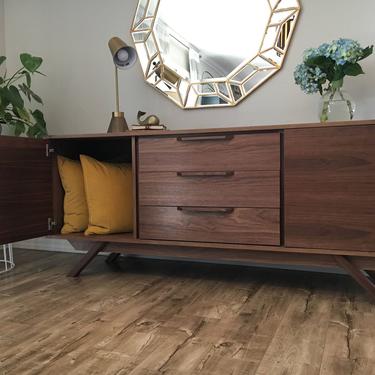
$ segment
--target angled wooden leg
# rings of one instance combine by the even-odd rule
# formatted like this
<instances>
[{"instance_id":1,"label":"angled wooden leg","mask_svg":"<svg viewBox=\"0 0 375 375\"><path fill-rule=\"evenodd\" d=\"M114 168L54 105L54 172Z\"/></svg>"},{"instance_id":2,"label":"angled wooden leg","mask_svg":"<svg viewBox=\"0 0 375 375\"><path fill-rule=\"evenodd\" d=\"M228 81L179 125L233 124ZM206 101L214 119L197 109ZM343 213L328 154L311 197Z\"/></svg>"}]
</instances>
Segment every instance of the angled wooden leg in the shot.
<instances>
[{"instance_id":1,"label":"angled wooden leg","mask_svg":"<svg viewBox=\"0 0 375 375\"><path fill-rule=\"evenodd\" d=\"M117 260L120 255L120 253L111 253L107 256L106 261L106 263L109 264L113 263Z\"/></svg>"},{"instance_id":2,"label":"angled wooden leg","mask_svg":"<svg viewBox=\"0 0 375 375\"><path fill-rule=\"evenodd\" d=\"M372 296L375 301L375 285L374 280L371 280L371 278L366 277L364 273L355 265L351 262L349 258L345 256L334 256L335 259L338 265L346 271L354 280Z\"/></svg>"},{"instance_id":3,"label":"angled wooden leg","mask_svg":"<svg viewBox=\"0 0 375 375\"><path fill-rule=\"evenodd\" d=\"M98 253L104 250L107 245L107 243L103 242L105 243L95 243L80 260L71 270L68 274L67 276L70 277L78 277L80 274L86 267L95 257Z\"/></svg>"}]
</instances>

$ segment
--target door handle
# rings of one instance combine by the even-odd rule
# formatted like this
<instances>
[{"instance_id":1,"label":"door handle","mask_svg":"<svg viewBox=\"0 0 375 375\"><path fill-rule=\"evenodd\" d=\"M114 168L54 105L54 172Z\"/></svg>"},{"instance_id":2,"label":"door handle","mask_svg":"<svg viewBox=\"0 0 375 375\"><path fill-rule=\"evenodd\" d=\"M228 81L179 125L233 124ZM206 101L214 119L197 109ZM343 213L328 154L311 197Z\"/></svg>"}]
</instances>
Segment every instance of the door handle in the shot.
<instances>
[{"instance_id":1,"label":"door handle","mask_svg":"<svg viewBox=\"0 0 375 375\"><path fill-rule=\"evenodd\" d=\"M190 213L199 213L218 214L228 214L233 213L234 209L235 208L227 208L223 207L219 208L215 207L185 207L179 206L181 207L177 207L177 210Z\"/></svg>"},{"instance_id":2,"label":"door handle","mask_svg":"<svg viewBox=\"0 0 375 375\"><path fill-rule=\"evenodd\" d=\"M234 175L234 171L228 171L208 172L199 171L195 172L192 172L188 171L190 172L177 172L177 176L182 177L229 177Z\"/></svg>"},{"instance_id":3,"label":"door handle","mask_svg":"<svg viewBox=\"0 0 375 375\"><path fill-rule=\"evenodd\" d=\"M177 141L181 142L185 142L198 141L196 142L203 141L228 141L233 139L235 137L232 135L216 135L208 136L210 135L206 136L179 136L177 137Z\"/></svg>"}]
</instances>

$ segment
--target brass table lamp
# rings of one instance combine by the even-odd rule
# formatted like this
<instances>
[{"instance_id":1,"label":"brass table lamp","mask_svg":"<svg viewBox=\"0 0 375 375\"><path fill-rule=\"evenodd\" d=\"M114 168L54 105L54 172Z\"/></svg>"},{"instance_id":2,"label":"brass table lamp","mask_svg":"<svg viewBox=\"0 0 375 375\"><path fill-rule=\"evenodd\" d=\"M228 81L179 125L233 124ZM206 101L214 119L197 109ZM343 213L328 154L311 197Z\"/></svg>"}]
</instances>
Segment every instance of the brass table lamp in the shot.
<instances>
[{"instance_id":1,"label":"brass table lamp","mask_svg":"<svg viewBox=\"0 0 375 375\"><path fill-rule=\"evenodd\" d=\"M127 45L124 41L117 37L112 37L109 41L108 45L110 50L113 57L113 61L115 66L115 79L116 101L116 111L112 112L112 116L110 124L108 129L108 133L117 132L122 132L128 130L127 123L124 116L124 112L120 112L119 95L118 73L118 69L126 70L130 68L136 63L137 57L136 50L132 47Z\"/></svg>"}]
</instances>

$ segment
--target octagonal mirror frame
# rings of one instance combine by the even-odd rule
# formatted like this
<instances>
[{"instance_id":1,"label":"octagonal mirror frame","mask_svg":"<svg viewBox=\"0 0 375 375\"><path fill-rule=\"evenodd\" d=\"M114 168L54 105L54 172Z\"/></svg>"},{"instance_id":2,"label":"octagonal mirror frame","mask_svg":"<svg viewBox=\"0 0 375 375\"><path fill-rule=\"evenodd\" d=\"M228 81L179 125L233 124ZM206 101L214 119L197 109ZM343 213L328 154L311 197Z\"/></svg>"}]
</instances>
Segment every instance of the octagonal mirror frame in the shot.
<instances>
[{"instance_id":1,"label":"octagonal mirror frame","mask_svg":"<svg viewBox=\"0 0 375 375\"><path fill-rule=\"evenodd\" d=\"M139 0L131 30L131 34L137 50L145 81L171 100L180 107L186 109L235 106L248 96L281 69L301 10L300 0L264 0L266 6L270 6L270 16L258 52L244 61L226 76L217 78L210 78L194 81L184 77L165 63L155 29L155 25L160 4L164 0ZM209 91L205 90L208 85Z\"/></svg>"}]
</instances>

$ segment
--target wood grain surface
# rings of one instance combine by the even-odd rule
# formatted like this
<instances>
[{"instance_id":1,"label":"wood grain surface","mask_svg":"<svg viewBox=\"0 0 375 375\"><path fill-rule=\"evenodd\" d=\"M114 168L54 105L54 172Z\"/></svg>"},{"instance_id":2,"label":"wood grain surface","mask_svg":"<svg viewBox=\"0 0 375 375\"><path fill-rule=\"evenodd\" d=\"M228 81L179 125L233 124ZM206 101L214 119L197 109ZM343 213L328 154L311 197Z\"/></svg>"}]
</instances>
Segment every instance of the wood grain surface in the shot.
<instances>
[{"instance_id":1,"label":"wood grain surface","mask_svg":"<svg viewBox=\"0 0 375 375\"><path fill-rule=\"evenodd\" d=\"M199 141L199 136L180 141L177 137L156 137L140 138L138 141L138 154L139 172L172 171L172 172L187 171L223 171L232 170L239 171L270 170L280 170L280 136L278 132L273 133L237 134L230 138L210 139L203 137Z\"/></svg>"},{"instance_id":2,"label":"wood grain surface","mask_svg":"<svg viewBox=\"0 0 375 375\"><path fill-rule=\"evenodd\" d=\"M92 139L114 139L136 137L174 136L183 135L181 136L202 135L224 134L229 132L241 134L241 133L245 134L255 132L267 132L275 130L292 129L327 128L327 126L332 127L349 127L375 125L375 119L366 120L346 121L323 123L303 123L281 124L274 125L270 124L261 125L257 124L247 124L247 126L232 127L210 128L199 127L194 129L155 130L146 130L135 131L131 130L123 132L115 133L78 134L69 134L49 136L50 139L75 139L79 138ZM174 126L178 127L177 122Z\"/></svg>"},{"instance_id":3,"label":"wood grain surface","mask_svg":"<svg viewBox=\"0 0 375 375\"><path fill-rule=\"evenodd\" d=\"M375 127L369 126L357 127L285 130L285 182L286 246L323 248L332 249L353 249L369 251L375 251Z\"/></svg>"},{"instance_id":4,"label":"wood grain surface","mask_svg":"<svg viewBox=\"0 0 375 375\"><path fill-rule=\"evenodd\" d=\"M374 258L374 251L363 251L355 249L349 250L341 250L305 247L292 247L265 245L245 244L232 244L216 242L196 242L186 241L154 240L135 238L132 233L124 233L105 235L98 235L86 236L82 233L72 233L74 234L62 235L52 235L47 237L73 241L86 242L90 247L92 242L107 242L125 245L131 244L140 245L159 245L167 250L168 246L176 246L188 248L222 249L227 250L254 251L261 252L268 251L277 253L310 254L337 255L354 256L359 258L370 257Z\"/></svg>"},{"instance_id":5,"label":"wood grain surface","mask_svg":"<svg viewBox=\"0 0 375 375\"><path fill-rule=\"evenodd\" d=\"M52 160L46 156L46 140L1 136L0 141L0 244L8 243L41 236L48 234L48 217L53 218L52 189Z\"/></svg>"},{"instance_id":6,"label":"wood grain surface","mask_svg":"<svg viewBox=\"0 0 375 375\"><path fill-rule=\"evenodd\" d=\"M144 172L139 174L139 205L145 205L172 206L211 206L276 208L280 207L280 175L279 171L256 171L251 172L241 171L237 172L231 171L222 171L228 175L220 175L210 174L202 175L198 172L190 173L179 175L175 172Z\"/></svg>"},{"instance_id":7,"label":"wood grain surface","mask_svg":"<svg viewBox=\"0 0 375 375\"><path fill-rule=\"evenodd\" d=\"M375 327L375 307L367 300L367 296L346 276L181 262L123 259L111 268L99 257L95 259L89 272L84 278L75 281L63 276L77 261L78 255L16 250L15 255L17 266L11 274L0 277L0 316L2 323L0 330L0 372L9 375L91 374L124 375L375 375Z\"/></svg>"},{"instance_id":8,"label":"wood grain surface","mask_svg":"<svg viewBox=\"0 0 375 375\"><path fill-rule=\"evenodd\" d=\"M181 211L176 207L139 206L139 235L141 239L156 239L190 241L255 244L272 245L280 245L279 218L279 209L273 209L241 208L236 208L231 212L221 212L221 207L217 208L218 212L202 212L201 208L182 207Z\"/></svg>"}]
</instances>

